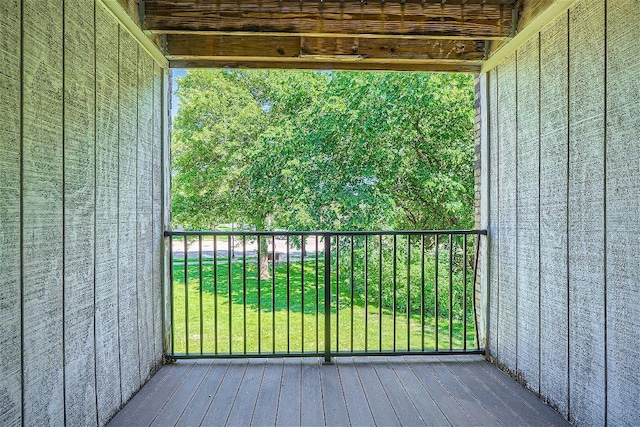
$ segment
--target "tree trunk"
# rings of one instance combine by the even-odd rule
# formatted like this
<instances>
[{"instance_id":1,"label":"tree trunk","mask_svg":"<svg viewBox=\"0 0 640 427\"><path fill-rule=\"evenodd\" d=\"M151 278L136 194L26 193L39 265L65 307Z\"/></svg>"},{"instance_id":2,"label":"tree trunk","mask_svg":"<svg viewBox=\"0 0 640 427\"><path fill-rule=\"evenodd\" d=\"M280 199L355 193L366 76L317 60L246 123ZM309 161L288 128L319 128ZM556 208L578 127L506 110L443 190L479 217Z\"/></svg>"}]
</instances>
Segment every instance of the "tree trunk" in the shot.
<instances>
[{"instance_id":1,"label":"tree trunk","mask_svg":"<svg viewBox=\"0 0 640 427\"><path fill-rule=\"evenodd\" d=\"M260 249L259 269L260 279L269 279L271 278L269 270L268 253L268 243L266 237L260 237L258 238Z\"/></svg>"}]
</instances>

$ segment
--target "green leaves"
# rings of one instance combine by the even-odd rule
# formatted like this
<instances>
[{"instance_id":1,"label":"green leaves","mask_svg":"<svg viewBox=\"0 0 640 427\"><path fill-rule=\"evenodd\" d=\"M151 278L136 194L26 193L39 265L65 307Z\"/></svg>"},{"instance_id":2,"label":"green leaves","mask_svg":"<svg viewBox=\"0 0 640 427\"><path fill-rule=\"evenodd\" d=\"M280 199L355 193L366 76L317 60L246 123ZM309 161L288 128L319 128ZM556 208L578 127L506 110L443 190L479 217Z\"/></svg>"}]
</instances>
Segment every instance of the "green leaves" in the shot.
<instances>
[{"instance_id":1,"label":"green leaves","mask_svg":"<svg viewBox=\"0 0 640 427\"><path fill-rule=\"evenodd\" d=\"M188 228L208 228L218 223L239 222L262 228L269 222L276 228L304 229L389 229L466 228L473 225L473 84L471 76L446 74L264 71L213 71L197 70L179 79L178 95L182 102L173 130L173 211L175 224Z\"/></svg>"}]
</instances>

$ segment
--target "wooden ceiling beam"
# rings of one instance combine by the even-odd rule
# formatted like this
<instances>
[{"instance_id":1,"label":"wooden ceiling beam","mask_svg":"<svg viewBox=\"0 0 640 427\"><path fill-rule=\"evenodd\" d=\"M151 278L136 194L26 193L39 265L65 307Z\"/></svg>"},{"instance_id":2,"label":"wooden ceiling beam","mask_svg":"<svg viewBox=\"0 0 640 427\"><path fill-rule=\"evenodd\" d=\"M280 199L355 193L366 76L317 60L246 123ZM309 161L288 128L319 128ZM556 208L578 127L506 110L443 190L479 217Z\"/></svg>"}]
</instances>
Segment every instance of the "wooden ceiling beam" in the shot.
<instances>
[{"instance_id":1,"label":"wooden ceiling beam","mask_svg":"<svg viewBox=\"0 0 640 427\"><path fill-rule=\"evenodd\" d=\"M296 36L344 35L361 36L413 36L472 39L501 39L510 36L513 5L502 2L448 1L429 2L413 1L374 2L347 0L342 1L256 0L145 0L143 25L145 31L164 34L188 32L249 33L265 33L290 34Z\"/></svg>"},{"instance_id":2,"label":"wooden ceiling beam","mask_svg":"<svg viewBox=\"0 0 640 427\"><path fill-rule=\"evenodd\" d=\"M370 59L354 60L347 58L320 58L316 59L306 58L292 58L288 61L274 60L265 60L261 58L245 58L222 57L213 59L174 60L170 61L170 68L223 68L246 69L306 69L311 70L390 71L439 72L479 73L481 66L480 62L467 61L419 60L374 60Z\"/></svg>"},{"instance_id":3,"label":"wooden ceiling beam","mask_svg":"<svg viewBox=\"0 0 640 427\"><path fill-rule=\"evenodd\" d=\"M225 57L253 57L274 58L283 60L313 56L338 57L342 56L357 57L361 59L385 59L428 60L436 59L445 60L464 60L479 61L484 58L484 41L454 40L377 39L329 37L325 38L309 37L283 37L266 35L261 37L240 36L198 35L168 35L166 39L165 53L169 60Z\"/></svg>"}]
</instances>

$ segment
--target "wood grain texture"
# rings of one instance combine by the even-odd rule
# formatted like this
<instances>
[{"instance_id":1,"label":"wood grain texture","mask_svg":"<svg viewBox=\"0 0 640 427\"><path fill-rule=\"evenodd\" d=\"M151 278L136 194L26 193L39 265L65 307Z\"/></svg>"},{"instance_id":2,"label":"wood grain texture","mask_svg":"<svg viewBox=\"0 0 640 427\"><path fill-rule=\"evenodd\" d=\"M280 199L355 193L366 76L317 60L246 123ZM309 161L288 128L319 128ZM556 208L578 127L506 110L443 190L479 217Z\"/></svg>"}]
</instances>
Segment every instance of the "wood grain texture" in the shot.
<instances>
[{"instance_id":1,"label":"wood grain texture","mask_svg":"<svg viewBox=\"0 0 640 427\"><path fill-rule=\"evenodd\" d=\"M517 305L516 243L517 215L516 207L517 199L517 158L516 154L517 136L517 124L516 101L517 97L516 76L516 54L511 54L499 69L498 106L499 123L498 128L499 147L498 172L498 189L499 195L498 208L500 212L498 223L499 235L499 294L498 320L499 350L500 363L505 365L509 370L516 371L517 339L516 341Z\"/></svg>"},{"instance_id":2,"label":"wood grain texture","mask_svg":"<svg viewBox=\"0 0 640 427\"><path fill-rule=\"evenodd\" d=\"M214 425L247 425L249 417L253 426L275 425L278 406L298 403L285 394L278 395L278 389L301 388L302 403L315 412L313 417L300 418L300 412L291 411L276 420L282 425L336 425L328 420L341 417L340 425L426 425L431 426L454 425L530 425L535 426L570 425L527 390L478 356L441 357L439 362L432 356L400 356L391 358L371 357L338 358L335 365L322 365L319 358L294 358L284 365L282 359L240 361L218 360L197 361L190 370L184 369L192 362L182 361L165 366L123 409L109 425L113 426L124 425L174 425L178 415L183 415L175 425L211 425L202 422L202 406L221 415L212 419ZM306 371L315 379L305 384ZM298 375L302 364L302 377Z\"/></svg>"},{"instance_id":3,"label":"wood grain texture","mask_svg":"<svg viewBox=\"0 0 640 427\"><path fill-rule=\"evenodd\" d=\"M163 326L162 317L163 297L162 290L164 274L162 260L163 254L162 250L164 237L163 232L162 214L163 196L163 143L162 116L163 106L162 81L164 72L159 65L153 64L154 69L153 82L153 119L152 166L152 278L153 336L153 355L157 368L162 362L163 352Z\"/></svg>"},{"instance_id":4,"label":"wood grain texture","mask_svg":"<svg viewBox=\"0 0 640 427\"><path fill-rule=\"evenodd\" d=\"M118 25L100 3L96 7L96 181L96 256L95 287L96 367L96 391L98 399L98 423L102 425L113 416L121 404L120 359L119 342L118 277L118 202L119 180L118 131Z\"/></svg>"},{"instance_id":5,"label":"wood grain texture","mask_svg":"<svg viewBox=\"0 0 640 427\"><path fill-rule=\"evenodd\" d=\"M163 33L171 31L238 31L334 34L339 33L358 34L441 35L473 38L506 37L511 33L511 5L481 4L470 2L466 4L409 2L401 4L394 2L383 3L341 2L323 2L275 1L249 2L194 1L182 2L155 0L145 2L144 28L150 32Z\"/></svg>"},{"instance_id":6,"label":"wood grain texture","mask_svg":"<svg viewBox=\"0 0 640 427\"><path fill-rule=\"evenodd\" d=\"M605 403L605 339L604 216L604 106L605 55L604 33L604 0L577 3L569 12L569 87L570 109L569 170L569 268L570 391L570 415L577 424L604 425Z\"/></svg>"},{"instance_id":7,"label":"wood grain texture","mask_svg":"<svg viewBox=\"0 0 640 427\"><path fill-rule=\"evenodd\" d=\"M94 236L95 186L94 178L95 166L95 97L94 42L94 1L66 1L64 19L64 73L65 85L64 108L64 234L64 302L65 384L66 422L70 425L94 425L97 419L95 371L94 322Z\"/></svg>"},{"instance_id":8,"label":"wood grain texture","mask_svg":"<svg viewBox=\"0 0 640 427\"><path fill-rule=\"evenodd\" d=\"M23 337L24 425L64 425L63 326L63 64L63 18L61 1L42 2L37 0L25 0L23 4L24 66L23 130L24 134L23 207L24 289L23 298L24 312Z\"/></svg>"},{"instance_id":9,"label":"wood grain texture","mask_svg":"<svg viewBox=\"0 0 640 427\"><path fill-rule=\"evenodd\" d=\"M153 63L151 59L142 48L138 46L137 83L137 145L136 234L136 260L138 316L137 321L139 339L140 369L140 376L143 383L149 378L155 364L153 352L154 345L153 312L153 290L152 213L153 121Z\"/></svg>"},{"instance_id":10,"label":"wood grain texture","mask_svg":"<svg viewBox=\"0 0 640 427\"><path fill-rule=\"evenodd\" d=\"M607 174L606 212L607 296L607 362L608 423L612 425L640 425L640 384L637 379L637 373L640 369L640 309L639 302L640 267L637 250L640 245L638 230L640 226L640 142L637 131L640 127L640 56L636 45L640 37L640 2L632 0L618 0L608 4L607 15L607 135L606 148Z\"/></svg>"},{"instance_id":11,"label":"wood grain texture","mask_svg":"<svg viewBox=\"0 0 640 427\"><path fill-rule=\"evenodd\" d=\"M21 392L22 388L21 371L21 258L20 205L21 201L20 180L20 159L21 155L20 122L21 99L20 2L15 0L0 3L0 54L4 60L0 72L0 105L3 105L3 118L0 122L0 205L0 264L4 270L0 277L0 371L4 374L0 375L0 425L19 425L21 421Z\"/></svg>"},{"instance_id":12,"label":"wood grain texture","mask_svg":"<svg viewBox=\"0 0 640 427\"><path fill-rule=\"evenodd\" d=\"M118 204L119 214L118 248L119 298L119 324L122 400L126 403L141 385L139 352L138 305L136 242L137 142L137 46L135 40L125 31L120 31L119 67L119 200Z\"/></svg>"},{"instance_id":13,"label":"wood grain texture","mask_svg":"<svg viewBox=\"0 0 640 427\"><path fill-rule=\"evenodd\" d=\"M238 59L238 58L221 57L214 59L202 59L176 60L170 61L170 68L227 68L250 69L298 69L321 70L347 70L355 71L359 70L378 71L410 71L441 72L480 73L481 62L465 61L454 61L447 62L440 60L394 60L364 59L352 60L348 58L344 61L318 58L297 58L286 61L265 61L264 58L250 57Z\"/></svg>"},{"instance_id":14,"label":"wood grain texture","mask_svg":"<svg viewBox=\"0 0 640 427\"><path fill-rule=\"evenodd\" d=\"M499 205L499 171L498 94L499 68L491 72L488 77L489 85L488 93L489 99L487 103L489 107L489 137L489 216L488 244L489 282L489 313L487 337L489 355L493 359L499 357L499 334L498 323L499 301L499 288L500 284L499 277L499 218L500 214Z\"/></svg>"},{"instance_id":15,"label":"wood grain texture","mask_svg":"<svg viewBox=\"0 0 640 427\"><path fill-rule=\"evenodd\" d=\"M366 58L443 59L480 60L484 58L484 42L471 40L431 40L403 38L403 39L328 37L321 38L313 37L262 36L258 39L254 36L218 35L177 34L167 36L166 54L170 60L200 57L235 56L235 57L254 56L285 59L305 55L356 55Z\"/></svg>"},{"instance_id":16,"label":"wood grain texture","mask_svg":"<svg viewBox=\"0 0 640 427\"><path fill-rule=\"evenodd\" d=\"M532 37L518 52L517 76L518 82L517 112L518 116L517 173L517 243L516 247L518 296L517 303L518 352L517 356L518 376L531 390L539 391L539 269L539 92L539 37Z\"/></svg>"},{"instance_id":17,"label":"wood grain texture","mask_svg":"<svg viewBox=\"0 0 640 427\"><path fill-rule=\"evenodd\" d=\"M540 106L541 112L540 135L540 258L542 262L540 272L540 392L548 402L566 416L568 412L568 316L567 223L568 147L568 18L565 13L542 32L540 38L541 61L540 76Z\"/></svg>"}]
</instances>

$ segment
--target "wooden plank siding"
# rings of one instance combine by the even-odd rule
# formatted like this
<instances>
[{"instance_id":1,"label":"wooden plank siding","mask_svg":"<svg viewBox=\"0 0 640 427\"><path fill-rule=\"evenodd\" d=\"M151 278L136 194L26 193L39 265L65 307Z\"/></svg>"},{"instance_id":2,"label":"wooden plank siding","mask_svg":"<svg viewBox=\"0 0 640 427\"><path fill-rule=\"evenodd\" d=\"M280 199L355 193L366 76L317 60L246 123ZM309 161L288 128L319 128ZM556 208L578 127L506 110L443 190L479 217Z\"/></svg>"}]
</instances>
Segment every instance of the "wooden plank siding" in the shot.
<instances>
[{"instance_id":1,"label":"wooden plank siding","mask_svg":"<svg viewBox=\"0 0 640 427\"><path fill-rule=\"evenodd\" d=\"M579 3L570 11L569 32L569 188L569 228L568 232L569 264L569 378L571 394L569 411L575 423L603 425L606 418L605 393L605 326L605 200L604 196L605 150L604 141L605 101L605 4L604 0L593 0Z\"/></svg>"},{"instance_id":2,"label":"wooden plank siding","mask_svg":"<svg viewBox=\"0 0 640 427\"><path fill-rule=\"evenodd\" d=\"M110 18L107 11L102 7L96 7L96 140L103 142L96 145L96 287L95 292L96 308L96 380L98 403L98 423L102 425L112 417L122 401L120 372L119 331L118 252L118 197L119 193L118 96L118 73L119 45L113 41L119 39L119 25Z\"/></svg>"},{"instance_id":3,"label":"wooden plank siding","mask_svg":"<svg viewBox=\"0 0 640 427\"><path fill-rule=\"evenodd\" d=\"M64 25L64 242L64 304L65 422L70 425L88 425L97 423L97 411L95 373L95 287L95 101L95 78L94 3L80 0L65 2Z\"/></svg>"},{"instance_id":4,"label":"wooden plank siding","mask_svg":"<svg viewBox=\"0 0 640 427\"><path fill-rule=\"evenodd\" d=\"M517 364L519 377L526 378L532 390L539 391L539 341L538 337L539 323L539 170L539 38L532 38L518 51L517 76L518 80L517 113L517 127L516 168L517 195L516 208L517 222L516 235L517 297L516 306L518 318L526 318L527 322L517 322Z\"/></svg>"},{"instance_id":5,"label":"wooden plank siding","mask_svg":"<svg viewBox=\"0 0 640 427\"><path fill-rule=\"evenodd\" d=\"M161 207L153 209L154 198L162 200L162 137L160 111L153 113L161 104L164 73L145 53L139 54L146 67L138 82L138 46L99 2L81 0L59 1L11 0L0 4L0 49L4 60L0 76L0 99L3 105L3 119L0 123L0 256L3 272L0 281L0 425L105 425L162 361L160 308L153 311L161 296L161 228L152 224L162 224ZM118 254L134 255L125 260L135 263L122 269ZM121 54L120 45L124 45L135 54ZM147 203L136 209L137 194ZM119 354L122 341L126 341L123 357ZM127 225L119 233L119 220ZM136 336L145 344L140 349ZM138 310L146 315L140 320Z\"/></svg>"},{"instance_id":6,"label":"wooden plank siding","mask_svg":"<svg viewBox=\"0 0 640 427\"><path fill-rule=\"evenodd\" d=\"M22 202L24 207L23 218L22 302L23 412L22 422L26 425L63 424L65 417L64 374L64 234L64 141L63 96L64 90L63 67L63 7L61 1L42 2L38 0L25 0L23 4L23 105L23 153Z\"/></svg>"},{"instance_id":7,"label":"wooden plank siding","mask_svg":"<svg viewBox=\"0 0 640 427\"><path fill-rule=\"evenodd\" d=\"M13 0L0 3L0 54L4 60L0 72L0 103L3 107L3 118L0 122L0 207L0 261L3 268L0 277L0 373L0 425L14 425L20 423L22 403L21 386L21 273L20 267L22 246L21 237L21 186L20 182L21 170L21 70L21 9L19 0Z\"/></svg>"},{"instance_id":8,"label":"wooden plank siding","mask_svg":"<svg viewBox=\"0 0 640 427\"><path fill-rule=\"evenodd\" d=\"M640 423L638 369L638 282L640 271L638 260L640 203L640 138L637 132L639 97L637 41L640 6L633 0L580 0L516 51L517 61L508 58L489 73L490 86L497 79L497 98L489 98L490 123L500 122L498 133L491 131L488 144L493 149L490 176L506 177L490 190L492 207L498 198L498 209L490 209L492 246L497 238L500 251L489 250L492 286L498 281L497 299L490 299L490 317L499 329L490 329L489 356L577 425L635 425ZM516 111L511 97L501 93L505 76L516 75ZM515 231L504 217L513 217L511 201L513 185L517 190ZM501 124L505 120L515 124L517 139L506 146L505 139L513 140L510 125ZM516 333L515 358L510 334ZM512 149L519 153L514 161Z\"/></svg>"},{"instance_id":9,"label":"wooden plank siding","mask_svg":"<svg viewBox=\"0 0 640 427\"><path fill-rule=\"evenodd\" d=\"M568 328L568 205L568 86L568 17L564 14L548 27L540 36L540 190L540 258L543 266L540 271L540 393L563 414L568 414Z\"/></svg>"},{"instance_id":10,"label":"wooden plank siding","mask_svg":"<svg viewBox=\"0 0 640 427\"><path fill-rule=\"evenodd\" d=\"M605 264L607 289L606 299L607 369L607 420L610 425L640 425L640 405L637 374L640 370L640 300L639 296L640 272L638 255L640 222L640 145L638 134L640 123L640 56L636 44L640 38L640 2L632 0L619 0L608 4L607 10L606 127L606 211L605 252L607 256Z\"/></svg>"}]
</instances>

